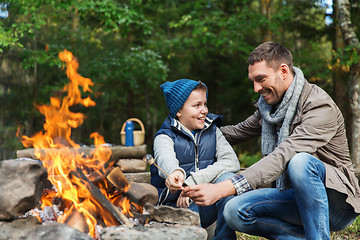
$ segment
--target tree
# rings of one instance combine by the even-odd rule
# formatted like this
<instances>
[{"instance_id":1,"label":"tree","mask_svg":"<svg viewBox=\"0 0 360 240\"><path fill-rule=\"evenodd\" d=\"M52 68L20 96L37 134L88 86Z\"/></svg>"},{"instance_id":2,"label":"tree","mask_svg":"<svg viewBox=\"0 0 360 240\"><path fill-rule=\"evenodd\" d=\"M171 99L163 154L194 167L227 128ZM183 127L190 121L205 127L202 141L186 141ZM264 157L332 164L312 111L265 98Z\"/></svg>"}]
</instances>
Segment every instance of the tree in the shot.
<instances>
[{"instance_id":1,"label":"tree","mask_svg":"<svg viewBox=\"0 0 360 240\"><path fill-rule=\"evenodd\" d=\"M16 125L22 125L21 130L27 135L31 135L42 129L43 118L34 107L34 103L45 103L49 101L50 96L61 94L61 89L68 80L61 69L62 65L58 58L58 53L66 49L71 51L78 58L80 65L79 71L81 75L91 78L95 83L93 97L99 106L95 109L76 109L91 114L86 122L86 126L79 127L74 133L77 141L89 144L83 139L88 139L89 133L93 131L103 132L107 139L115 139L120 142L120 132L121 125L127 118L137 116L151 111L157 104L151 105L148 109L137 107L144 102L152 103L144 99L152 99L154 94L152 90L165 80L168 69L161 56L145 44L151 32L151 23L145 18L142 1L117 1L113 0L97 1L93 0L85 1L71 0L67 1L47 0L28 1L24 0L9 0L6 8L9 16L0 20L0 50L2 63L9 62L14 66L7 76L3 74L6 67L2 64L0 82L0 101L3 107L0 122L0 126L4 126L8 129L16 129ZM2 142L0 138L0 145L15 137L15 131L3 131L0 127L0 133L7 133Z\"/></svg>"},{"instance_id":2,"label":"tree","mask_svg":"<svg viewBox=\"0 0 360 240\"><path fill-rule=\"evenodd\" d=\"M351 140L352 144L351 151L351 156L355 168L360 170L360 60L360 47L359 40L355 32L354 28L352 24L350 12L350 4L349 0L337 0L337 9L339 18L339 22L346 46L345 45L344 53L347 57L346 61L346 65L350 67L349 78L349 93L350 105L352 113L352 136Z\"/></svg>"}]
</instances>

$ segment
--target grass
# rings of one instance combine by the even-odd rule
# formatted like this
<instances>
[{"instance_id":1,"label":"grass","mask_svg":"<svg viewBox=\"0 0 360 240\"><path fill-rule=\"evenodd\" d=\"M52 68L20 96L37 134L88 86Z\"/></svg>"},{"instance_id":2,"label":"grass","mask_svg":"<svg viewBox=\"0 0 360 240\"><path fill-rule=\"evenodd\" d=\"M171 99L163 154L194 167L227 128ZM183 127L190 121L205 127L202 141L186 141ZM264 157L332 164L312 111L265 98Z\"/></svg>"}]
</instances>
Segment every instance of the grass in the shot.
<instances>
[{"instance_id":1,"label":"grass","mask_svg":"<svg viewBox=\"0 0 360 240\"><path fill-rule=\"evenodd\" d=\"M333 240L349 240L360 239L360 216L358 216L354 223L345 229L341 231L333 232L331 232L330 237ZM237 240L265 240L266 238L254 236L238 232L237 233Z\"/></svg>"}]
</instances>

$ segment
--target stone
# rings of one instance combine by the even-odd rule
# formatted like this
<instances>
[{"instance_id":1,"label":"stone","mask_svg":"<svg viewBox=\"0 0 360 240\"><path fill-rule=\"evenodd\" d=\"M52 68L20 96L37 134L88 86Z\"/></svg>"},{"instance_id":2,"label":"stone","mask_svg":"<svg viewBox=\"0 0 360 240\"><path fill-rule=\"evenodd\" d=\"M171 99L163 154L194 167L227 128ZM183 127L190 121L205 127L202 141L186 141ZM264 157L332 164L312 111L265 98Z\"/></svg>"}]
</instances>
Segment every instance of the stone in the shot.
<instances>
[{"instance_id":1,"label":"stone","mask_svg":"<svg viewBox=\"0 0 360 240\"><path fill-rule=\"evenodd\" d=\"M189 225L200 226L200 218L199 214L189 209L183 208L177 208L169 206L163 205L159 206L155 206L150 204L145 204L144 209L144 213L146 213L150 214L150 219L159 222L161 222L179 224L185 225Z\"/></svg>"},{"instance_id":2,"label":"stone","mask_svg":"<svg viewBox=\"0 0 360 240\"><path fill-rule=\"evenodd\" d=\"M164 224L153 222L151 222L142 227L135 228L131 228L123 226L114 226L102 229L100 235L102 240L160 240L207 240L207 234L206 230L200 227L195 226Z\"/></svg>"},{"instance_id":3,"label":"stone","mask_svg":"<svg viewBox=\"0 0 360 240\"><path fill-rule=\"evenodd\" d=\"M47 184L47 174L46 170L39 161L33 160L16 160L5 160L0 163L0 220L12 220L24 214L31 209L32 209L39 203L45 184Z\"/></svg>"},{"instance_id":4,"label":"stone","mask_svg":"<svg viewBox=\"0 0 360 240\"><path fill-rule=\"evenodd\" d=\"M50 240L48 239L55 240L75 240L73 239L80 240L94 240L94 238L87 234L79 231L65 224L63 224L55 222L51 222L49 223L43 224L31 231L27 234L26 240Z\"/></svg>"},{"instance_id":5,"label":"stone","mask_svg":"<svg viewBox=\"0 0 360 240\"><path fill-rule=\"evenodd\" d=\"M41 224L36 217L28 217L24 218L18 219L11 221L0 221L0 240L10 240L8 239L15 240L21 240L25 239L29 231L33 230Z\"/></svg>"}]
</instances>

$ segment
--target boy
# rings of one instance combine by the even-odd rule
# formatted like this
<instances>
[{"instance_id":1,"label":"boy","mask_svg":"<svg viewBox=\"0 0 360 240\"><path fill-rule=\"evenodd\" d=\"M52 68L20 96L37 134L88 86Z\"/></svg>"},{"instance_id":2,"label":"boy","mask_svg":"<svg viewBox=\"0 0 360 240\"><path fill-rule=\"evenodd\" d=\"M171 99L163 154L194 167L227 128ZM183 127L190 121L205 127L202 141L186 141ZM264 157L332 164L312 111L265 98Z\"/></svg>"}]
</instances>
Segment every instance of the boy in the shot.
<instances>
[{"instance_id":1,"label":"boy","mask_svg":"<svg viewBox=\"0 0 360 240\"><path fill-rule=\"evenodd\" d=\"M226 141L219 128L222 122L222 117L214 114L208 113L207 102L207 86L201 82L188 79L181 79L173 82L166 82L160 86L164 94L170 113L160 129L156 134L154 141L154 155L156 164L162 169L169 174L169 177L161 171L152 166L151 171L152 175L151 180L152 184L159 189L159 203L174 206L188 208L199 213L202 227L206 228L217 220L217 224L214 239L236 239L234 231L229 228L224 220L222 212L225 203L233 197L225 198L210 206L206 207L201 207L190 203L189 197L182 197L183 184L188 186L203 183L214 183L226 180L233 176L235 172L240 171L240 166L237 157L229 143Z\"/></svg>"}]
</instances>

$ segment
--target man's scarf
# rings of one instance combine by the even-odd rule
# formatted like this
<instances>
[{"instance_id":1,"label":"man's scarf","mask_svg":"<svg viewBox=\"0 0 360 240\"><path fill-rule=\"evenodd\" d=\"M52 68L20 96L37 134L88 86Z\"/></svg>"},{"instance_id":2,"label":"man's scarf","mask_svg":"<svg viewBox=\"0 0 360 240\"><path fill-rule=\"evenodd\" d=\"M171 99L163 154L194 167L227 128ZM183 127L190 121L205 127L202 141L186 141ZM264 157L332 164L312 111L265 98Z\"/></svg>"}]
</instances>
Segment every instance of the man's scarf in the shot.
<instances>
[{"instance_id":1,"label":"man's scarf","mask_svg":"<svg viewBox=\"0 0 360 240\"><path fill-rule=\"evenodd\" d=\"M261 147L263 155L267 155L273 151L283 140L289 136L289 131L290 125L295 115L298 102L304 86L305 80L304 76L302 72L298 67L294 67L294 79L287 90L281 102L275 112L271 113L273 105L268 105L263 98L263 96L260 96L258 103L259 110L263 118L262 128ZM285 175L283 174L277 179L276 184L278 188L283 189L287 188L287 186L284 186L285 182ZM282 124L280 129L278 133L276 131L276 125L282 122Z\"/></svg>"}]
</instances>

